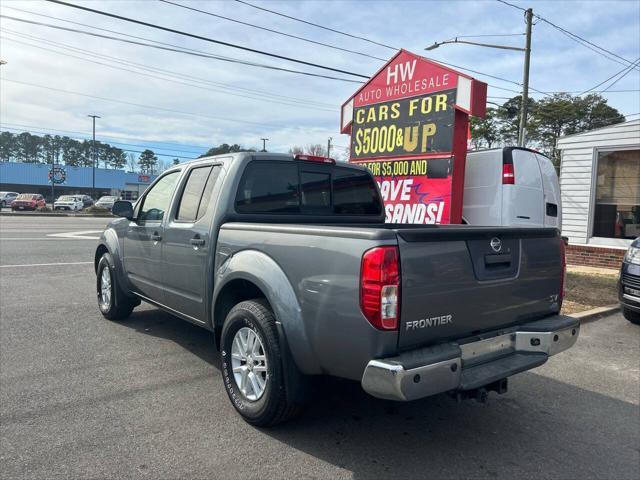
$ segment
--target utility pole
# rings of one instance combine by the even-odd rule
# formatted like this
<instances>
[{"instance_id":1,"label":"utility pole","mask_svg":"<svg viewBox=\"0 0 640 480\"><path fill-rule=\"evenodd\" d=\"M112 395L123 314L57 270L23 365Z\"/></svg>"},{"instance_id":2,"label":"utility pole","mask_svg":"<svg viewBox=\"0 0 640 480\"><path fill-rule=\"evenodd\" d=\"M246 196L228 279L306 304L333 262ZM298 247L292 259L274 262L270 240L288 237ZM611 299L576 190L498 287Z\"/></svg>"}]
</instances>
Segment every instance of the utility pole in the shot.
<instances>
[{"instance_id":1,"label":"utility pole","mask_svg":"<svg viewBox=\"0 0 640 480\"><path fill-rule=\"evenodd\" d=\"M102 118L96 115L88 115L88 117L91 117L93 121L93 129L92 152L92 195L94 198L96 197L95 184L96 157L95 153L95 122L96 118Z\"/></svg>"},{"instance_id":2,"label":"utility pole","mask_svg":"<svg viewBox=\"0 0 640 480\"><path fill-rule=\"evenodd\" d=\"M522 96L521 115L519 127L518 146L522 147L525 146L526 140L526 132L528 108L529 73L530 65L531 43L531 38L533 18L533 13L532 8L528 8L525 13L526 19L526 33L525 56L523 78L523 89Z\"/></svg>"},{"instance_id":3,"label":"utility pole","mask_svg":"<svg viewBox=\"0 0 640 480\"><path fill-rule=\"evenodd\" d=\"M261 139L263 143L263 149L260 151L264 152L268 151L266 149L266 142L270 139L266 138L261 138Z\"/></svg>"},{"instance_id":4,"label":"utility pole","mask_svg":"<svg viewBox=\"0 0 640 480\"><path fill-rule=\"evenodd\" d=\"M330 156L331 147L332 137L329 137L328 139L327 146L327 157L331 157Z\"/></svg>"}]
</instances>

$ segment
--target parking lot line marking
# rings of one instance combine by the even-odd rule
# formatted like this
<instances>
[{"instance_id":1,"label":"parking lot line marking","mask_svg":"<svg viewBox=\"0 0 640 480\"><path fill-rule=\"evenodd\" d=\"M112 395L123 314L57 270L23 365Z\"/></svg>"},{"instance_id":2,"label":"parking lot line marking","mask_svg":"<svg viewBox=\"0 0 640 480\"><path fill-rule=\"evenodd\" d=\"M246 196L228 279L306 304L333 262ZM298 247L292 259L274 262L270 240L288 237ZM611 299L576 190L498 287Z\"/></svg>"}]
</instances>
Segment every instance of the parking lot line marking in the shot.
<instances>
[{"instance_id":1,"label":"parking lot line marking","mask_svg":"<svg viewBox=\"0 0 640 480\"><path fill-rule=\"evenodd\" d=\"M0 241L5 240L10 240L17 241L21 240L30 241L41 241L45 240L49 241L62 240L95 240L99 237L75 237L71 238L61 237L52 238L40 237L6 237L4 238L0 238Z\"/></svg>"},{"instance_id":2,"label":"parking lot line marking","mask_svg":"<svg viewBox=\"0 0 640 480\"><path fill-rule=\"evenodd\" d=\"M47 237L71 238L77 238L86 239L97 240L100 238L96 236L86 236L89 234L102 233L102 230L92 231L76 231L61 233L48 234Z\"/></svg>"},{"instance_id":3,"label":"parking lot line marking","mask_svg":"<svg viewBox=\"0 0 640 480\"><path fill-rule=\"evenodd\" d=\"M8 268L29 267L53 266L75 265L90 264L94 263L90 261L86 261L84 262L71 262L49 263L32 264L8 265L0 265L0 268Z\"/></svg>"}]
</instances>

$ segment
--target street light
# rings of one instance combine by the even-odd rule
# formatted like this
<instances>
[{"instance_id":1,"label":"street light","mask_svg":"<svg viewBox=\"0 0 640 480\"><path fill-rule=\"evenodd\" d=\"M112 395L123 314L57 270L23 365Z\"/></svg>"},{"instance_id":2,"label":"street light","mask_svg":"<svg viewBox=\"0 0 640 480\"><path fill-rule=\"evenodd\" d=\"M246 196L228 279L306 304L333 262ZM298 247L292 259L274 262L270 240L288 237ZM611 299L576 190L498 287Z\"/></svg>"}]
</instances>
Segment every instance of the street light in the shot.
<instances>
[{"instance_id":1,"label":"street light","mask_svg":"<svg viewBox=\"0 0 640 480\"><path fill-rule=\"evenodd\" d=\"M518 136L518 146L524 146L525 142L528 104L529 76L531 47L531 37L533 14L533 10L530 8L525 11L526 21L526 35L525 48L516 47L501 45L490 44L461 40L457 37L441 42L436 42L432 45L424 49L429 51L433 50L444 44L459 43L491 48L519 51L524 52L525 56L523 78L523 87L521 111Z\"/></svg>"},{"instance_id":2,"label":"street light","mask_svg":"<svg viewBox=\"0 0 640 480\"><path fill-rule=\"evenodd\" d=\"M266 148L266 142L270 140L267 138L261 138L261 139L263 143L263 150L262 148L261 152L265 152L267 151Z\"/></svg>"},{"instance_id":3,"label":"street light","mask_svg":"<svg viewBox=\"0 0 640 480\"><path fill-rule=\"evenodd\" d=\"M100 116L94 115L86 115L91 118L92 118L93 122L93 129L92 152L92 194L94 198L96 197L95 186L95 171L96 167L95 144L95 122L96 118L101 118Z\"/></svg>"}]
</instances>

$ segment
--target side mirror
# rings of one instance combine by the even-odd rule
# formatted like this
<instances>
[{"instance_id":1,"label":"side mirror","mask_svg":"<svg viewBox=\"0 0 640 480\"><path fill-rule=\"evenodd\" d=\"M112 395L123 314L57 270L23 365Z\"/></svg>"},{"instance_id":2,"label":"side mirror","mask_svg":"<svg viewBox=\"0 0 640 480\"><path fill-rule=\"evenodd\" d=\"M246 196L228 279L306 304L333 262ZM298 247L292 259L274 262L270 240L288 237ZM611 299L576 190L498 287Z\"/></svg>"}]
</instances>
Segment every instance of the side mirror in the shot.
<instances>
[{"instance_id":1,"label":"side mirror","mask_svg":"<svg viewBox=\"0 0 640 480\"><path fill-rule=\"evenodd\" d=\"M123 217L132 220L134 214L133 207L130 201L119 200L114 203L112 209L112 214L116 216Z\"/></svg>"}]
</instances>

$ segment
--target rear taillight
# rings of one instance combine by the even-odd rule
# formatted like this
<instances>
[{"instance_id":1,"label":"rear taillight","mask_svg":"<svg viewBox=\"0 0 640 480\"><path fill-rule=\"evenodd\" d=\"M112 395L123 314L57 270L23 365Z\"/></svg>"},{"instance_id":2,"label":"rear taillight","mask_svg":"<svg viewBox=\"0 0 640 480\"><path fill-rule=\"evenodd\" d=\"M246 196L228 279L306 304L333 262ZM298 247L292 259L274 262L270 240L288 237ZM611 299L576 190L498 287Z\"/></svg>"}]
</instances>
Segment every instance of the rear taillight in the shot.
<instances>
[{"instance_id":1,"label":"rear taillight","mask_svg":"<svg viewBox=\"0 0 640 480\"><path fill-rule=\"evenodd\" d=\"M503 166L502 180L502 184L515 184L515 175L514 166L511 162L511 164L506 164L506 162Z\"/></svg>"},{"instance_id":2,"label":"rear taillight","mask_svg":"<svg viewBox=\"0 0 640 480\"><path fill-rule=\"evenodd\" d=\"M566 249L565 240L561 238L560 245L561 257L562 267L560 289L560 306L565 296L566 273L567 269L566 254Z\"/></svg>"},{"instance_id":3,"label":"rear taillight","mask_svg":"<svg viewBox=\"0 0 640 480\"><path fill-rule=\"evenodd\" d=\"M399 252L397 247L392 246L374 248L365 252L362 259L360 285L360 303L362 312L369 322L375 327L382 330L397 330L400 311L400 277Z\"/></svg>"}]
</instances>

